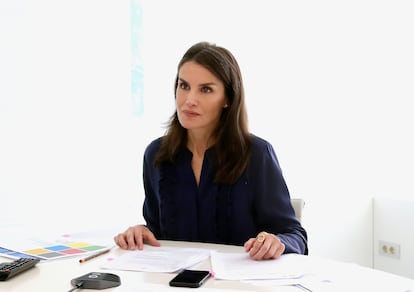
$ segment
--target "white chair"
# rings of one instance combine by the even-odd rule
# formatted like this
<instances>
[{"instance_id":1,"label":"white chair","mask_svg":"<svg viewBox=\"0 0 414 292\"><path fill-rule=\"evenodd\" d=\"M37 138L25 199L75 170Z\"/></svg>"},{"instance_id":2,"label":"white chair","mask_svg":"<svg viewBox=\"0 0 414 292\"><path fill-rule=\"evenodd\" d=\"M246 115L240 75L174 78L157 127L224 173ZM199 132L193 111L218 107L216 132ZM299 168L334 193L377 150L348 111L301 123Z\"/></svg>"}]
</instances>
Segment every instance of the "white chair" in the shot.
<instances>
[{"instance_id":1,"label":"white chair","mask_svg":"<svg viewBox=\"0 0 414 292\"><path fill-rule=\"evenodd\" d=\"M299 221L300 223L302 219L302 213L305 203L304 199L298 198L291 198L291 202L294 209L295 213L296 216Z\"/></svg>"}]
</instances>

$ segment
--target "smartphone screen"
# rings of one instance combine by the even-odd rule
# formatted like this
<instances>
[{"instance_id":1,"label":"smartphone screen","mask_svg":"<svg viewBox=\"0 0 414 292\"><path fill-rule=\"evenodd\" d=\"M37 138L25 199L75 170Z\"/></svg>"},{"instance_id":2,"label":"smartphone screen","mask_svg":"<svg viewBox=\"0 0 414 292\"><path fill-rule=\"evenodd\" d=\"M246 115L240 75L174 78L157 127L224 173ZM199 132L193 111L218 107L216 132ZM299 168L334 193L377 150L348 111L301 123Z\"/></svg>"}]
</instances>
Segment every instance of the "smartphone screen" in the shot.
<instances>
[{"instance_id":1,"label":"smartphone screen","mask_svg":"<svg viewBox=\"0 0 414 292\"><path fill-rule=\"evenodd\" d=\"M184 269L186 270L183 270L172 279L169 283L170 286L183 287L188 287L195 288L199 287L210 277L210 273L209 271L197 270L190 270Z\"/></svg>"}]
</instances>

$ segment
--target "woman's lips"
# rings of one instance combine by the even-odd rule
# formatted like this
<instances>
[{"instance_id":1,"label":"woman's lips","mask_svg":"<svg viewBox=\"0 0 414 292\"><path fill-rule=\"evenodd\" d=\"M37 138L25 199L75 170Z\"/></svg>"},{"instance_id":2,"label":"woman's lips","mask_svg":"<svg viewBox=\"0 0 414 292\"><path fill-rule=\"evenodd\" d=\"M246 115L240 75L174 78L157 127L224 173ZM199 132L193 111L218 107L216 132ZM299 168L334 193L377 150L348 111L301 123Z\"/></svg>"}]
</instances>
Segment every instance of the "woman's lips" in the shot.
<instances>
[{"instance_id":1,"label":"woman's lips","mask_svg":"<svg viewBox=\"0 0 414 292\"><path fill-rule=\"evenodd\" d=\"M198 113L193 111L184 110L182 111L185 116L190 117L195 117L200 115Z\"/></svg>"}]
</instances>

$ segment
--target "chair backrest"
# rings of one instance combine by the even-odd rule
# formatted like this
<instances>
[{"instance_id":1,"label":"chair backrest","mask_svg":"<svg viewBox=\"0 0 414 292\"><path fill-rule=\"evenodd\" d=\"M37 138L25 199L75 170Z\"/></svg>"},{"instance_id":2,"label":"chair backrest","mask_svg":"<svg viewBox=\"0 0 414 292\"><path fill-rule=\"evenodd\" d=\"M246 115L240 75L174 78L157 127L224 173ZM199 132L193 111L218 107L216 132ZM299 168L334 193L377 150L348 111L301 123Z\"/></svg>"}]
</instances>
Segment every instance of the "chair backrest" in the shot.
<instances>
[{"instance_id":1,"label":"chair backrest","mask_svg":"<svg viewBox=\"0 0 414 292\"><path fill-rule=\"evenodd\" d=\"M291 202L295 212L295 214L298 220L301 222L302 218L302 213L305 203L304 199L298 198L291 198Z\"/></svg>"}]
</instances>

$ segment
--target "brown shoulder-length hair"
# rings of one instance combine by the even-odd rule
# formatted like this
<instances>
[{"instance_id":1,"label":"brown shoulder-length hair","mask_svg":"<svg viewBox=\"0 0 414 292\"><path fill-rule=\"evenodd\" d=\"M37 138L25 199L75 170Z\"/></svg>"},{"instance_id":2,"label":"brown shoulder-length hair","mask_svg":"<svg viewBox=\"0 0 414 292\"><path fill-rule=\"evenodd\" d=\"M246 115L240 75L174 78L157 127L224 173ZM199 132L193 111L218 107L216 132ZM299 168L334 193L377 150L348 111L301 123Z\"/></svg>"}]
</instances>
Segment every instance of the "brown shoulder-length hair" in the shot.
<instances>
[{"instance_id":1,"label":"brown shoulder-length hair","mask_svg":"<svg viewBox=\"0 0 414 292\"><path fill-rule=\"evenodd\" d=\"M214 147L217 157L217 169L215 179L215 183L228 184L234 183L241 175L246 168L249 160L250 136L248 129L247 114L245 105L244 88L240 69L238 64L232 53L226 49L207 42L201 42L190 47L179 62L174 89L176 94L178 83L179 71L182 65L189 61L193 61L204 67L223 82L228 103L228 107L224 108L221 115L219 124L213 133L216 141ZM166 133L162 140L162 143L154 161L155 165L159 165L164 162L174 162L180 150L187 145L187 130L180 125L178 118L176 109L169 121Z\"/></svg>"}]
</instances>

